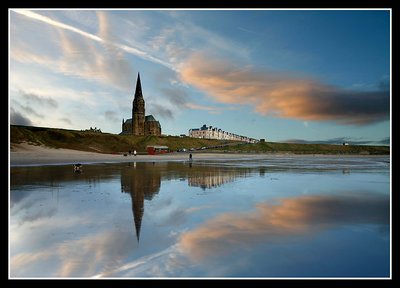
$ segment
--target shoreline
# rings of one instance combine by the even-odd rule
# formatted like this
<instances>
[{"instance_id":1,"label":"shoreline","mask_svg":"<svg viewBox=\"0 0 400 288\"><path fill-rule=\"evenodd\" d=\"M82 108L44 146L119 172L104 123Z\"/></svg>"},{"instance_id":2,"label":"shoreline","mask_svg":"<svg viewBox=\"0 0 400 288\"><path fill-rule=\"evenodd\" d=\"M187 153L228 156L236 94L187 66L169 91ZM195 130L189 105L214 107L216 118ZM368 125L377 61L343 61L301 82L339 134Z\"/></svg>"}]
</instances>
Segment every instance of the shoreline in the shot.
<instances>
[{"instance_id":1,"label":"shoreline","mask_svg":"<svg viewBox=\"0 0 400 288\"><path fill-rule=\"evenodd\" d=\"M257 160L278 157L333 157L383 157L385 156L390 157L390 155L384 155L336 154L303 154L281 153L264 153L260 154L242 153L225 153L201 152L197 151L191 152L176 152L166 154L154 155L149 155L125 156L122 154L107 154L74 150L50 148L42 146L36 146L23 143L25 144L13 144L9 154L9 167L49 166L47 165L70 165L78 163L85 164L117 163L130 162L152 162L156 161L160 162L175 161L188 161L190 153L193 155L193 161L201 160L206 162L211 160L218 161L247 160L252 159Z\"/></svg>"}]
</instances>

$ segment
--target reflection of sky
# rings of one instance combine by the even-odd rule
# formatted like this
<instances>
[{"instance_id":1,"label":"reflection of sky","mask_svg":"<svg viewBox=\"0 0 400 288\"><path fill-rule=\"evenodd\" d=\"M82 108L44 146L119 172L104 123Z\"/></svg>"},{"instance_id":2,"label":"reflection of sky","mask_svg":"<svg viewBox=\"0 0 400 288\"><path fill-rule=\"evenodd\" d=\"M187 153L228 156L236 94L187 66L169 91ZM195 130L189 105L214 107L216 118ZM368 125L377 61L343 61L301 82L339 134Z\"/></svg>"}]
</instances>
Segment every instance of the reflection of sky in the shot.
<instances>
[{"instance_id":1,"label":"reflection of sky","mask_svg":"<svg viewBox=\"0 0 400 288\"><path fill-rule=\"evenodd\" d=\"M389 276L389 180L388 171L351 170L345 173L340 170L303 173L299 171L266 171L261 174L259 166L241 175L240 168L231 168L234 180L207 190L189 184L190 175L201 175L202 167L189 168L179 164L166 168L153 167L150 174L138 163L137 168L128 167L128 173L141 173L139 177L162 177L160 190L152 200L144 200L144 213L141 225L140 242L137 241L132 212L131 195L121 192L121 166L87 166L82 178L67 179L71 169L58 169L59 181L55 175L51 186L41 184L40 176L46 180L46 173L38 174L34 180L11 187L10 204L10 269L12 277L202 277L297 277L375 277ZM230 174L229 170L214 170L214 174L221 173ZM95 182L90 179L99 172Z\"/></svg>"}]
</instances>

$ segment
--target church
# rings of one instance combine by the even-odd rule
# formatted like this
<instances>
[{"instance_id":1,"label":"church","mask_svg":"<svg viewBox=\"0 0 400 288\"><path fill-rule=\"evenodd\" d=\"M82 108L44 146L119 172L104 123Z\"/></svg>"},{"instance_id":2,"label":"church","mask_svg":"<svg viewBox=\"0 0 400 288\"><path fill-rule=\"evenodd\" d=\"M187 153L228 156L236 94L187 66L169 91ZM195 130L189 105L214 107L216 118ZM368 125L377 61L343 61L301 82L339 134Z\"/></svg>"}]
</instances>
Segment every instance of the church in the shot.
<instances>
[{"instance_id":1,"label":"church","mask_svg":"<svg viewBox=\"0 0 400 288\"><path fill-rule=\"evenodd\" d=\"M159 122L151 115L145 116L145 102L143 97L139 72L138 75L132 109L132 118L125 120L127 121L122 120L122 131L120 135L156 135L161 135L161 126Z\"/></svg>"}]
</instances>

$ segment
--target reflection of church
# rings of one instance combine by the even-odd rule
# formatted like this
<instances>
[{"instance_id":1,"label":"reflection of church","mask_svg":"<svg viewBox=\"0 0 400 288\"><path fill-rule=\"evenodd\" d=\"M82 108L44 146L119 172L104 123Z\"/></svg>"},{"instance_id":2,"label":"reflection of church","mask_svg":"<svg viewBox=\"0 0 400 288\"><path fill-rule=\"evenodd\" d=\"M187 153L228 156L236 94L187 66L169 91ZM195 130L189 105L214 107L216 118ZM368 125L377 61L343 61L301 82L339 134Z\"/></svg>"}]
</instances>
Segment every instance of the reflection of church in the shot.
<instances>
[{"instance_id":1,"label":"reflection of church","mask_svg":"<svg viewBox=\"0 0 400 288\"><path fill-rule=\"evenodd\" d=\"M188 186L199 187L204 190L220 186L233 181L240 177L246 177L252 170L244 168L241 169L217 167L213 167L200 165L187 166L180 163L172 162L154 163L142 162L136 163L128 163L121 171L121 191L130 194L132 201L132 210L137 239L139 242L143 215L144 215L144 200L152 200L155 195L159 193L161 185L161 180L182 179L187 179Z\"/></svg>"},{"instance_id":2,"label":"reflection of church","mask_svg":"<svg viewBox=\"0 0 400 288\"><path fill-rule=\"evenodd\" d=\"M126 167L121 171L121 188L122 192L130 193L132 201L132 209L137 239L139 242L142 219L144 212L144 200L152 200L155 194L157 194L159 191L161 183L161 176L159 171L155 170L152 163L138 163L137 168L135 162L135 165Z\"/></svg>"}]
</instances>

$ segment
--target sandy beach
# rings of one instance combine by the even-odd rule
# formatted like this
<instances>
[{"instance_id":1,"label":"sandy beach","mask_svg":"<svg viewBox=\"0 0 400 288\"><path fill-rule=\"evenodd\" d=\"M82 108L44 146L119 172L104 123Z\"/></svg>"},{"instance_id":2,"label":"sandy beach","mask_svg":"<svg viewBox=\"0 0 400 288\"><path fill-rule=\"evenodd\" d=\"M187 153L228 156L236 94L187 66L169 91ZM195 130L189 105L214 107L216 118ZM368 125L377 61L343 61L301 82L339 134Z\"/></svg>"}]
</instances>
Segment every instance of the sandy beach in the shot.
<instances>
[{"instance_id":1,"label":"sandy beach","mask_svg":"<svg viewBox=\"0 0 400 288\"><path fill-rule=\"evenodd\" d=\"M63 165L80 163L84 164L95 163L108 163L129 162L138 161L136 162L157 161L184 161L189 159L189 152L179 153L175 152L161 155L149 155L125 156L122 154L107 154L81 151L66 149L57 149L40 146L25 144L13 144L10 150L10 166L54 165ZM265 158L266 154L236 154L214 153L203 153L192 152L193 160L229 160L251 158Z\"/></svg>"},{"instance_id":2,"label":"sandy beach","mask_svg":"<svg viewBox=\"0 0 400 288\"><path fill-rule=\"evenodd\" d=\"M189 160L189 152L177 152L159 155L149 155L125 156L122 154L107 154L81 151L66 149L58 149L41 146L30 145L26 143L21 144L12 144L10 151L10 166L27 166L50 165L63 165L80 163L82 164L105 163L134 162L167 161L185 161ZM281 157L286 156L295 157L318 156L313 154L299 155L288 153L259 154L241 153L209 153L202 151L195 151L191 152L193 156L193 161L204 160L212 160L223 161L227 160L262 159L267 159L273 157ZM340 157L380 157L383 155L340 155ZM332 155L317 155L320 157L332 157ZM339 155L333 155L336 157Z\"/></svg>"}]
</instances>

